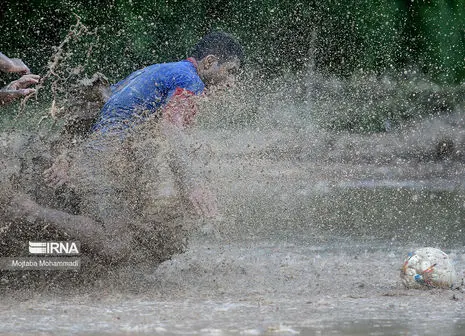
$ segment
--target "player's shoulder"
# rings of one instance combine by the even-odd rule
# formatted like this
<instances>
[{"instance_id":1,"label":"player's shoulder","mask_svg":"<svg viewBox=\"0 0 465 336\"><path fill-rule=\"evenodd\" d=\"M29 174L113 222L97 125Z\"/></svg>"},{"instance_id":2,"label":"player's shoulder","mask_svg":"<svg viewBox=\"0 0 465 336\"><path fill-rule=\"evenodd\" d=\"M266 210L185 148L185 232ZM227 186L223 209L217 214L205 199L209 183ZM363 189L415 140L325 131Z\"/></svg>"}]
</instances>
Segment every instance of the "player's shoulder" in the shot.
<instances>
[{"instance_id":1,"label":"player's shoulder","mask_svg":"<svg viewBox=\"0 0 465 336\"><path fill-rule=\"evenodd\" d=\"M198 77L198 75L195 66L191 62L184 60L181 61L168 63L160 64L159 71L169 74L173 77L180 78L194 78Z\"/></svg>"},{"instance_id":2,"label":"player's shoulder","mask_svg":"<svg viewBox=\"0 0 465 336\"><path fill-rule=\"evenodd\" d=\"M182 61L165 63L158 63L150 65L144 68L133 73L131 76L141 76L139 75L151 76L155 75L162 76L166 75L171 77L176 76L187 76L198 75L195 66L190 62L186 60Z\"/></svg>"},{"instance_id":3,"label":"player's shoulder","mask_svg":"<svg viewBox=\"0 0 465 336\"><path fill-rule=\"evenodd\" d=\"M182 60L182 61L166 63L161 63L152 65L145 68L143 77L148 77L152 80L154 80L164 87L171 88L175 88L179 87L188 89L193 92L198 93L203 91L204 85L199 76L196 68L194 64L187 60Z\"/></svg>"},{"instance_id":4,"label":"player's shoulder","mask_svg":"<svg viewBox=\"0 0 465 336\"><path fill-rule=\"evenodd\" d=\"M204 86L197 72L196 66L189 61L184 60L179 62L167 63L166 66L166 72L168 76L173 82L174 86L178 87L187 88L194 91L202 91Z\"/></svg>"}]
</instances>

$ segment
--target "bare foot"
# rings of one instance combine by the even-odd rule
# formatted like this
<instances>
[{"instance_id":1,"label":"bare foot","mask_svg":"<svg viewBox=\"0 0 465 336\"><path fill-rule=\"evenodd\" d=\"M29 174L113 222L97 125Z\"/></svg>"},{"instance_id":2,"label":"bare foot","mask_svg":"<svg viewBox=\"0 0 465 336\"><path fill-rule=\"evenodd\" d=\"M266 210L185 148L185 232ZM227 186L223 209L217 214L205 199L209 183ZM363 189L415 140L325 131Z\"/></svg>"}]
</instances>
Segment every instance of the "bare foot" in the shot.
<instances>
[{"instance_id":1,"label":"bare foot","mask_svg":"<svg viewBox=\"0 0 465 336\"><path fill-rule=\"evenodd\" d=\"M17 99L27 96L37 91L34 89L20 89L16 90L0 90L0 106L5 105Z\"/></svg>"},{"instance_id":2,"label":"bare foot","mask_svg":"<svg viewBox=\"0 0 465 336\"><path fill-rule=\"evenodd\" d=\"M25 74L29 74L30 72L29 68L27 67L21 59L15 58L10 58L9 61L8 68L7 66L6 72L15 73Z\"/></svg>"},{"instance_id":3,"label":"bare foot","mask_svg":"<svg viewBox=\"0 0 465 336\"><path fill-rule=\"evenodd\" d=\"M10 90L15 90L26 89L31 86L39 83L40 76L38 75L31 74L27 74L16 80L11 82L9 85L7 85L5 89Z\"/></svg>"},{"instance_id":4,"label":"bare foot","mask_svg":"<svg viewBox=\"0 0 465 336\"><path fill-rule=\"evenodd\" d=\"M9 103L14 100L19 98L24 97L36 92L36 90L28 87L39 83L40 76L31 74L28 74L23 76L19 79L12 82L4 88L5 89L0 90L0 105L3 105Z\"/></svg>"}]
</instances>

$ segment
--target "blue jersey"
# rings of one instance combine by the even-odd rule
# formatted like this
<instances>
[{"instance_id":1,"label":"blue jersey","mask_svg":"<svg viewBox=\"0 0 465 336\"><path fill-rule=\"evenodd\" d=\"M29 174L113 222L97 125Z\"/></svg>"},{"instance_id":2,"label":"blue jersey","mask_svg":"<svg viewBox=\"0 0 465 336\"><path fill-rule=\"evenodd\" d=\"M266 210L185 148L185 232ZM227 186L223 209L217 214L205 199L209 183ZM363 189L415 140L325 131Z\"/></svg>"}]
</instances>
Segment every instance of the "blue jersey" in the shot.
<instances>
[{"instance_id":1,"label":"blue jersey","mask_svg":"<svg viewBox=\"0 0 465 336\"><path fill-rule=\"evenodd\" d=\"M195 60L191 59L187 59L179 62L156 64L144 68L133 73L125 79L112 86L111 91L112 94L102 109L98 120L92 128L92 131L99 131L103 133L109 131L124 131L145 120L151 115L159 113L162 107L166 105L174 94L181 89L189 91L196 95L202 93L204 89L204 84L198 75Z\"/></svg>"}]
</instances>

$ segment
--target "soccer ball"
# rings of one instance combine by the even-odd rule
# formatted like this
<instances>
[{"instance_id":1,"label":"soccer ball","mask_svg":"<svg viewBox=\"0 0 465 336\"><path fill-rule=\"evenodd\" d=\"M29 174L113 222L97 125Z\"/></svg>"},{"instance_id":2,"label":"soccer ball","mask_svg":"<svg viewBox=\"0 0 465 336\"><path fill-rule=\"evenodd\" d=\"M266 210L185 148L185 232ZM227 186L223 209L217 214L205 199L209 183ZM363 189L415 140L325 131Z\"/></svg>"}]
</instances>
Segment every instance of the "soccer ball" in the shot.
<instances>
[{"instance_id":1,"label":"soccer ball","mask_svg":"<svg viewBox=\"0 0 465 336\"><path fill-rule=\"evenodd\" d=\"M424 247L408 254L408 255L404 262L401 272L401 278L404 285L408 288L425 288L429 287L444 288L451 288L454 284L456 280L456 272L451 260L446 253L438 249L429 247Z\"/></svg>"}]
</instances>

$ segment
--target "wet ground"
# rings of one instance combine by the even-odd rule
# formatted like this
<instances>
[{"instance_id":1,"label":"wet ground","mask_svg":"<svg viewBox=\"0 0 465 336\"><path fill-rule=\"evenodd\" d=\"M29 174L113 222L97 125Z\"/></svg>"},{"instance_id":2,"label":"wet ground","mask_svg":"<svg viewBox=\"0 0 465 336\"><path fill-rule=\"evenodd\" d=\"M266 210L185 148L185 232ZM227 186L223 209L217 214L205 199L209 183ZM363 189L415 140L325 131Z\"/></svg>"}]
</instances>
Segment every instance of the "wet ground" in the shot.
<instances>
[{"instance_id":1,"label":"wet ground","mask_svg":"<svg viewBox=\"0 0 465 336\"><path fill-rule=\"evenodd\" d=\"M399 275L404 256L411 250L425 246L440 247L453 258L460 279L465 269L464 227L465 209L464 166L458 161L408 160L391 153L389 160L377 161L373 153L361 158L354 152L352 159L341 144L349 141L314 137L312 148L299 136L300 142L290 141L297 136L286 132L258 132L257 131L197 133L197 140L209 144L198 151L205 161L209 160L210 181L219 197L220 215L216 220L204 220L199 231L193 236L187 252L148 270L131 266L102 277L96 284L70 290L13 291L5 294L0 305L0 334L77 335L127 334L198 335L465 335L465 294L460 288L449 290L408 290L402 287ZM351 141L363 149L382 140L359 139Z\"/></svg>"},{"instance_id":2,"label":"wet ground","mask_svg":"<svg viewBox=\"0 0 465 336\"><path fill-rule=\"evenodd\" d=\"M107 283L98 291L71 293L34 293L26 298L20 292L4 299L0 310L2 334L85 335L107 334L214 335L329 335L464 335L464 294L459 290L405 290L399 282L399 270L402 257L407 251L405 247L382 245L382 242L360 243L349 238L317 243L294 237L293 242L285 242L271 239L267 240L231 243L210 241L203 239L196 240L187 253L163 264L151 274L139 274L139 280L122 290ZM450 250L458 268L463 270L465 250ZM139 287L135 294L131 290L131 286Z\"/></svg>"}]
</instances>

